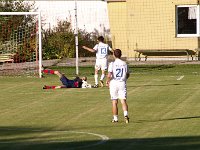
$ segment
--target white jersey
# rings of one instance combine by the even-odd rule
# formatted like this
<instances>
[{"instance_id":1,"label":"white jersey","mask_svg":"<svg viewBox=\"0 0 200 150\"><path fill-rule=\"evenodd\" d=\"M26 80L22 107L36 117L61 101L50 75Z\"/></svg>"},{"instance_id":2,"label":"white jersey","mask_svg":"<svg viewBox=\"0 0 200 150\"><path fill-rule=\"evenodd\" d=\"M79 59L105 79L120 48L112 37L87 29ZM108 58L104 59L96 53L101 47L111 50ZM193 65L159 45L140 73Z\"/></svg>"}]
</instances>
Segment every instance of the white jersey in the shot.
<instances>
[{"instance_id":1,"label":"white jersey","mask_svg":"<svg viewBox=\"0 0 200 150\"><path fill-rule=\"evenodd\" d=\"M96 44L93 49L96 51L96 58L98 59L107 58L108 54L108 50L112 51L110 50L112 50L109 45L101 42L98 43L100 44Z\"/></svg>"},{"instance_id":2,"label":"white jersey","mask_svg":"<svg viewBox=\"0 0 200 150\"><path fill-rule=\"evenodd\" d=\"M83 79L82 84L82 88L91 88L92 87L90 83L89 85L86 80L85 82Z\"/></svg>"},{"instance_id":3,"label":"white jersey","mask_svg":"<svg viewBox=\"0 0 200 150\"><path fill-rule=\"evenodd\" d=\"M124 80L126 83L127 77L127 73L129 73L129 70L127 65L126 62L125 62L120 59L115 59L115 61L110 63L109 65L108 72L111 72L112 74L112 80L123 82Z\"/></svg>"}]
</instances>

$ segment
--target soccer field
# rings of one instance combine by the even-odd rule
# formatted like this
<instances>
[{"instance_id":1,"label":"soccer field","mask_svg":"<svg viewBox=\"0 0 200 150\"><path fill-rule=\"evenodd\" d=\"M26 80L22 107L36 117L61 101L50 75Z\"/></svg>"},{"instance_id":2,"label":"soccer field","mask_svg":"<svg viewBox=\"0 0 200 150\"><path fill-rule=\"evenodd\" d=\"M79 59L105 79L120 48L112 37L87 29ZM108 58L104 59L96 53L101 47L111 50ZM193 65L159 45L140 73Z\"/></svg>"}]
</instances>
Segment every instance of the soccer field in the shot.
<instances>
[{"instance_id":1,"label":"soccer field","mask_svg":"<svg viewBox=\"0 0 200 150\"><path fill-rule=\"evenodd\" d=\"M162 150L199 150L200 148L200 69L199 65L163 65L159 66L130 66L131 75L128 81L128 99L130 123L125 125L120 102L119 105L119 123L111 123L112 116L111 111L111 103L108 87L87 89L68 89L46 90L42 89L43 85L61 85L58 77L54 75L46 75L41 79L33 77L0 77L0 83L1 87L0 94L0 150L7 150L71 150L75 149L88 150ZM93 67L80 68L81 75L87 75L90 83L94 83L93 74ZM72 78L76 68L58 67L52 69L57 69Z\"/></svg>"}]
</instances>

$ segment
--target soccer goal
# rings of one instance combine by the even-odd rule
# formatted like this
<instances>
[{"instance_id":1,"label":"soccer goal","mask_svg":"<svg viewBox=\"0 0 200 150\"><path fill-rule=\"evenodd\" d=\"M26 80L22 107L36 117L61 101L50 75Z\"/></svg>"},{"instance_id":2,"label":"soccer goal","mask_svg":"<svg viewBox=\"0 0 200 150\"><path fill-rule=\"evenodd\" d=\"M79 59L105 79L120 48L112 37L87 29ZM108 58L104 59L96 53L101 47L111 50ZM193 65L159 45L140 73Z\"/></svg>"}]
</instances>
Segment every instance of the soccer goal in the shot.
<instances>
[{"instance_id":1,"label":"soccer goal","mask_svg":"<svg viewBox=\"0 0 200 150\"><path fill-rule=\"evenodd\" d=\"M41 73L42 63L42 53L41 30L41 17L40 12L0 12L0 74L3 75L20 75L37 76L42 77Z\"/></svg>"}]
</instances>

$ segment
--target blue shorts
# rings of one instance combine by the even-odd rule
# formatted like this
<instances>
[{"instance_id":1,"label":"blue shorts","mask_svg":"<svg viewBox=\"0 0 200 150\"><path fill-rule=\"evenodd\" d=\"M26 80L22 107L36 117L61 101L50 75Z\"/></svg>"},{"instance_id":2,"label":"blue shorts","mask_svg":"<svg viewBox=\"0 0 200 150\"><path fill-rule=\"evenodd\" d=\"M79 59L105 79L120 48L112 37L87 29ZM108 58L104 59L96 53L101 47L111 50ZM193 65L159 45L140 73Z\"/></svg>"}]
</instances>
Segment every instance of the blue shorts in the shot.
<instances>
[{"instance_id":1,"label":"blue shorts","mask_svg":"<svg viewBox=\"0 0 200 150\"><path fill-rule=\"evenodd\" d=\"M73 88L74 86L74 80L70 80L66 77L63 75L62 76L60 79L60 81L63 82L61 83L67 87L65 88Z\"/></svg>"}]
</instances>

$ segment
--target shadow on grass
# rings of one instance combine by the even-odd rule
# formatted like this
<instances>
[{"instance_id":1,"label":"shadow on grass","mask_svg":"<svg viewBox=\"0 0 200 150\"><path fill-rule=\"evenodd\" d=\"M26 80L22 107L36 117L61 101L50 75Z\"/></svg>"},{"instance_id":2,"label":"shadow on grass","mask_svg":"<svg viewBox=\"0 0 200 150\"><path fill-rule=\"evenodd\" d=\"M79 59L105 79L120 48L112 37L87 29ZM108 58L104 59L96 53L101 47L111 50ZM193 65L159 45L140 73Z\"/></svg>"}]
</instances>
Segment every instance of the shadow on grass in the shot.
<instances>
[{"instance_id":1,"label":"shadow on grass","mask_svg":"<svg viewBox=\"0 0 200 150\"><path fill-rule=\"evenodd\" d=\"M137 66L129 66L130 71L131 70L136 70L134 71L138 70L143 71L141 70L145 71L149 71L162 70L170 69L175 67L175 65L139 65Z\"/></svg>"},{"instance_id":2,"label":"shadow on grass","mask_svg":"<svg viewBox=\"0 0 200 150\"><path fill-rule=\"evenodd\" d=\"M170 86L179 86L184 84L160 84L154 85L156 84L152 85L154 84L145 84L143 85L139 85L135 86L137 85L133 86L128 86L131 87L156 87L159 86L157 87L161 86L159 87Z\"/></svg>"},{"instance_id":3,"label":"shadow on grass","mask_svg":"<svg viewBox=\"0 0 200 150\"><path fill-rule=\"evenodd\" d=\"M115 139L103 140L100 138L89 139L85 139L88 135L83 136L80 134L76 134L68 133L64 135L59 136L57 132L61 132L62 133L66 131L54 131L41 129L13 127L0 127L0 150L13 150L17 149L24 150L74 150L78 149L85 150L124 150L122 149L131 150L200 150L200 136L174 137L167 137L145 138L139 138L119 139ZM75 135L76 141L71 138ZM48 134L49 132L54 133L56 132L56 134ZM64 136L68 136L68 138L64 138Z\"/></svg>"},{"instance_id":4,"label":"shadow on grass","mask_svg":"<svg viewBox=\"0 0 200 150\"><path fill-rule=\"evenodd\" d=\"M200 117L200 116L191 116L187 117L179 117L169 118L163 119L149 120L139 120L134 123L139 123L150 122L154 122L167 121L179 120L183 120L194 119L199 119Z\"/></svg>"}]
</instances>

